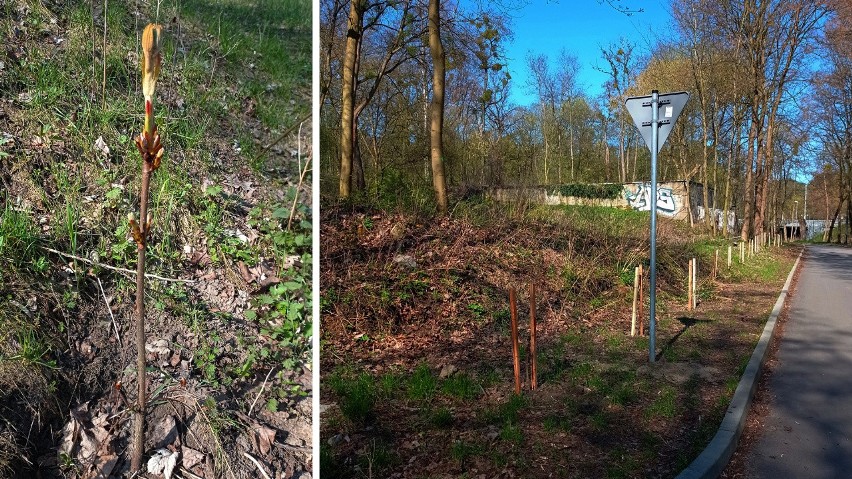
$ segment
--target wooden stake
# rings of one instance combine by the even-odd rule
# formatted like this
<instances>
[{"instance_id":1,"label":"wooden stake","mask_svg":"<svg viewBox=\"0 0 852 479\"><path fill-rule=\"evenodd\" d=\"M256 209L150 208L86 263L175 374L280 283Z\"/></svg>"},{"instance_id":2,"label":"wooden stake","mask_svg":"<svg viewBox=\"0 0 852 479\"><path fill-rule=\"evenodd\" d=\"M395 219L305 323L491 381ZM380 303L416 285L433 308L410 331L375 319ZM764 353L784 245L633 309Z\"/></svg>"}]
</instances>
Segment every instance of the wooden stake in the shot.
<instances>
[{"instance_id":1,"label":"wooden stake","mask_svg":"<svg viewBox=\"0 0 852 479\"><path fill-rule=\"evenodd\" d=\"M715 281L717 273L718 268L719 252L718 247L715 251L715 253L714 264L712 274L712 279Z\"/></svg>"},{"instance_id":2,"label":"wooden stake","mask_svg":"<svg viewBox=\"0 0 852 479\"><path fill-rule=\"evenodd\" d=\"M536 354L536 310L535 285L531 283L530 288L530 344L529 353L531 360L531 371L530 386L531 390L535 390L537 387L537 377Z\"/></svg>"},{"instance_id":3,"label":"wooden stake","mask_svg":"<svg viewBox=\"0 0 852 479\"><path fill-rule=\"evenodd\" d=\"M520 362L518 338L518 323L517 314L516 293L513 287L510 291L511 332L513 355L514 376L515 382L515 394L520 394L521 390L520 367Z\"/></svg>"},{"instance_id":4,"label":"wooden stake","mask_svg":"<svg viewBox=\"0 0 852 479\"><path fill-rule=\"evenodd\" d=\"M730 268L732 264L732 245L729 245L728 247L727 262L727 267Z\"/></svg>"},{"instance_id":5,"label":"wooden stake","mask_svg":"<svg viewBox=\"0 0 852 479\"><path fill-rule=\"evenodd\" d=\"M692 290L693 306L693 310L697 308L698 301L697 296L697 292L698 274L697 269L698 265L697 262L697 258L693 258L692 276L692 284L693 292Z\"/></svg>"},{"instance_id":6,"label":"wooden stake","mask_svg":"<svg viewBox=\"0 0 852 479\"><path fill-rule=\"evenodd\" d=\"M693 311L693 261L694 260L690 259L688 265L688 311Z\"/></svg>"},{"instance_id":7,"label":"wooden stake","mask_svg":"<svg viewBox=\"0 0 852 479\"><path fill-rule=\"evenodd\" d=\"M634 272L634 283L633 300L632 309L631 328L630 333L631 337L635 336L636 332L637 306L638 299L639 295L640 277L640 267L636 266Z\"/></svg>"}]
</instances>

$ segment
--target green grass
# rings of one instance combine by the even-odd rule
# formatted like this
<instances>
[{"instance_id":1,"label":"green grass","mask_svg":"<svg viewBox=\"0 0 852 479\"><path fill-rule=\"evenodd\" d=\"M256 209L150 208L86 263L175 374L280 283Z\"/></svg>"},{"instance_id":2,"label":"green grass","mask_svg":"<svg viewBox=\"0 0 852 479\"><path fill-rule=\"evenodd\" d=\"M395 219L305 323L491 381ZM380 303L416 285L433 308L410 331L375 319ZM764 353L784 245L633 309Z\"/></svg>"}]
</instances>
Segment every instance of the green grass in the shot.
<instances>
[{"instance_id":1,"label":"green grass","mask_svg":"<svg viewBox=\"0 0 852 479\"><path fill-rule=\"evenodd\" d=\"M451 410L446 407L440 407L430 412L429 417L429 422L435 427L442 429L446 429L450 427L454 422L454 418Z\"/></svg>"},{"instance_id":2,"label":"green grass","mask_svg":"<svg viewBox=\"0 0 852 479\"><path fill-rule=\"evenodd\" d=\"M441 384L441 390L443 393L453 397L465 400L471 400L476 398L482 391L482 387L470 376L464 373L457 373L443 380Z\"/></svg>"},{"instance_id":3,"label":"green grass","mask_svg":"<svg viewBox=\"0 0 852 479\"><path fill-rule=\"evenodd\" d=\"M430 399L434 394L438 385L438 381L427 364L424 363L419 365L408 379L407 386L407 394L409 399L416 401L425 401Z\"/></svg>"},{"instance_id":4,"label":"green grass","mask_svg":"<svg viewBox=\"0 0 852 479\"><path fill-rule=\"evenodd\" d=\"M650 406L646 409L645 414L647 418L652 419L655 417L671 418L675 416L678 410L677 399L677 392L675 388L671 386L665 386L658 391L656 396Z\"/></svg>"},{"instance_id":5,"label":"green grass","mask_svg":"<svg viewBox=\"0 0 852 479\"><path fill-rule=\"evenodd\" d=\"M513 394L504 402L495 406L484 409L481 413L482 420L489 424L512 424L517 423L520 413L527 405L528 400L522 395Z\"/></svg>"},{"instance_id":6,"label":"green grass","mask_svg":"<svg viewBox=\"0 0 852 479\"><path fill-rule=\"evenodd\" d=\"M521 428L517 425L508 421L503 427L500 432L499 437L504 441L518 445L522 443L524 438L523 432Z\"/></svg>"},{"instance_id":7,"label":"green grass","mask_svg":"<svg viewBox=\"0 0 852 479\"><path fill-rule=\"evenodd\" d=\"M545 430L549 432L563 431L564 432L570 432L572 428L572 417L566 414L553 413L545 417L542 424Z\"/></svg>"},{"instance_id":8,"label":"green grass","mask_svg":"<svg viewBox=\"0 0 852 479\"><path fill-rule=\"evenodd\" d=\"M4 211L0 211L0 259L5 258L20 268L41 255L37 248L38 237L33 218L26 212L13 209L7 200ZM0 268L0 285L2 285L3 272L6 268Z\"/></svg>"},{"instance_id":9,"label":"green grass","mask_svg":"<svg viewBox=\"0 0 852 479\"><path fill-rule=\"evenodd\" d=\"M460 464L463 465L468 458L480 455L485 452L485 448L479 444L462 440L455 440L451 448L451 457Z\"/></svg>"},{"instance_id":10,"label":"green grass","mask_svg":"<svg viewBox=\"0 0 852 479\"><path fill-rule=\"evenodd\" d=\"M367 373L362 373L354 377L346 375L344 372L336 372L329 377L328 382L338 399L341 410L345 417L356 423L364 423L373 412L376 396L375 384L371 376Z\"/></svg>"}]
</instances>

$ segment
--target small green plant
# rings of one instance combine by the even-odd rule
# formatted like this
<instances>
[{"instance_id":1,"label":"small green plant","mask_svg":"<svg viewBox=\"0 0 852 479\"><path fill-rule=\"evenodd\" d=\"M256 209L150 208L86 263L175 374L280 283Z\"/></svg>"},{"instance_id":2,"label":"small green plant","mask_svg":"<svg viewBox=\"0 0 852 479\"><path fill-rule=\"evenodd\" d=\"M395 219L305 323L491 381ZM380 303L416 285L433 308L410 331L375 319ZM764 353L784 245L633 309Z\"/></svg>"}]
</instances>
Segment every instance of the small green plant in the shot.
<instances>
[{"instance_id":1,"label":"small green plant","mask_svg":"<svg viewBox=\"0 0 852 479\"><path fill-rule=\"evenodd\" d=\"M593 366L590 362L584 361L575 365L572 369L570 375L575 384L580 384L585 385L594 374L594 370Z\"/></svg>"},{"instance_id":2,"label":"small green plant","mask_svg":"<svg viewBox=\"0 0 852 479\"><path fill-rule=\"evenodd\" d=\"M466 307L472 314L475 319L481 319L487 312L485 308L481 305L477 303L471 303Z\"/></svg>"},{"instance_id":3,"label":"small green plant","mask_svg":"<svg viewBox=\"0 0 852 479\"><path fill-rule=\"evenodd\" d=\"M303 276L296 275L293 279L272 286L267 293L262 294L253 300L254 309L245 311L246 320L257 321L261 324L260 334L275 347L262 347L260 351L261 357L280 364L286 369L292 368L298 363L309 348L312 334L311 322L307 320L307 311L310 306L310 290Z\"/></svg>"},{"instance_id":4,"label":"small green plant","mask_svg":"<svg viewBox=\"0 0 852 479\"><path fill-rule=\"evenodd\" d=\"M554 432L558 430L562 431L567 432L571 430L571 418L564 415L554 414L546 416L543 422L543 425L546 431L550 432Z\"/></svg>"},{"instance_id":5,"label":"small green plant","mask_svg":"<svg viewBox=\"0 0 852 479\"><path fill-rule=\"evenodd\" d=\"M527 402L525 396L513 394L507 401L494 407L485 410L483 419L488 423L496 424L517 423L520 411L526 406Z\"/></svg>"},{"instance_id":6,"label":"small green plant","mask_svg":"<svg viewBox=\"0 0 852 479\"><path fill-rule=\"evenodd\" d=\"M598 411L589 417L591 425L597 430L604 430L609 423L609 417L605 411Z\"/></svg>"},{"instance_id":7,"label":"small green plant","mask_svg":"<svg viewBox=\"0 0 852 479\"><path fill-rule=\"evenodd\" d=\"M215 387L220 386L220 378L219 376L220 370L217 364L218 355L221 345L221 340L218 333L214 330L205 332L206 333L199 336L204 339L193 357L196 366L201 372L203 378L209 383Z\"/></svg>"},{"instance_id":8,"label":"small green plant","mask_svg":"<svg viewBox=\"0 0 852 479\"><path fill-rule=\"evenodd\" d=\"M34 224L31 217L25 212L12 209L9 201L7 199L4 210L0 211L0 256L10 258L14 264L22 266L35 257L36 247L38 239Z\"/></svg>"},{"instance_id":9,"label":"small green plant","mask_svg":"<svg viewBox=\"0 0 852 479\"><path fill-rule=\"evenodd\" d=\"M380 376L378 383L379 391L384 398L393 398L403 387L403 379L401 375L393 372L386 372Z\"/></svg>"},{"instance_id":10,"label":"small green plant","mask_svg":"<svg viewBox=\"0 0 852 479\"><path fill-rule=\"evenodd\" d=\"M387 469L398 463L399 459L390 447L389 448L383 441L373 440L363 456L360 457L358 463L362 470L371 471L375 474L380 474Z\"/></svg>"}]
</instances>

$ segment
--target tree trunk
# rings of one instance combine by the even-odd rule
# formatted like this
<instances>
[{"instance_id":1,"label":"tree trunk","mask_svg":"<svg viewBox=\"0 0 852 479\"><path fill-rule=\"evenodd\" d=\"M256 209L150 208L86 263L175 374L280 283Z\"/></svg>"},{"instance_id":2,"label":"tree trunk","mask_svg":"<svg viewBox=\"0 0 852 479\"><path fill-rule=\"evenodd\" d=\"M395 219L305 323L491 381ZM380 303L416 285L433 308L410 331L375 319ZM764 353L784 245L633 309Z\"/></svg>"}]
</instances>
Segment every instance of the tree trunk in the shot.
<instances>
[{"instance_id":1,"label":"tree trunk","mask_svg":"<svg viewBox=\"0 0 852 479\"><path fill-rule=\"evenodd\" d=\"M362 0L351 0L348 24L346 45L343 64L343 72L341 82L342 95L341 108L341 136L340 143L341 157L339 183L339 198L346 199L351 195L354 145L354 122L356 59L363 28L363 17Z\"/></svg>"},{"instance_id":2,"label":"tree trunk","mask_svg":"<svg viewBox=\"0 0 852 479\"><path fill-rule=\"evenodd\" d=\"M746 174L743 195L743 222L740 233L742 241L746 242L750 239L750 235L752 231L754 195L754 168L755 162L754 157L755 151L755 147L754 143L757 141L758 121L761 121L757 112L754 112L752 116L752 123L749 131L748 140L747 157L745 160L745 166Z\"/></svg>"},{"instance_id":3,"label":"tree trunk","mask_svg":"<svg viewBox=\"0 0 852 479\"><path fill-rule=\"evenodd\" d=\"M429 20L429 43L433 65L433 93L430 111L431 116L430 127L431 161L433 185L436 197L436 203L439 214L446 214L448 207L442 148L442 135L444 112L445 66L445 56L441 42L440 33L440 5L439 0L429 0L428 14Z\"/></svg>"},{"instance_id":4,"label":"tree trunk","mask_svg":"<svg viewBox=\"0 0 852 479\"><path fill-rule=\"evenodd\" d=\"M824 195L825 207L825 218L823 224L823 242L826 242L828 237L828 230L825 226L825 222L829 220L828 219L830 212L829 199L827 185L827 173L824 169L823 174Z\"/></svg>"},{"instance_id":5,"label":"tree trunk","mask_svg":"<svg viewBox=\"0 0 852 479\"><path fill-rule=\"evenodd\" d=\"M834 227L835 227L836 221L842 206L845 199L842 195L832 218L827 234L827 242L830 242ZM840 236L838 233L838 239Z\"/></svg>"}]
</instances>

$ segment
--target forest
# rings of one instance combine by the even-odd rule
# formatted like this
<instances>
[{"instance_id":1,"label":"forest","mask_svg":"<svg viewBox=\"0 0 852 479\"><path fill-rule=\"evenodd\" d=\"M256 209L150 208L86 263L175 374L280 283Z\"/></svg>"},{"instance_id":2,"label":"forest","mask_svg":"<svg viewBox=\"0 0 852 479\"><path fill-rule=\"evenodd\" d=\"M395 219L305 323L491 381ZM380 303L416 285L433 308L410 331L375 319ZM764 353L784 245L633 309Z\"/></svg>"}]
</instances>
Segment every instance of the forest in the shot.
<instances>
[{"instance_id":1,"label":"forest","mask_svg":"<svg viewBox=\"0 0 852 479\"><path fill-rule=\"evenodd\" d=\"M506 60L506 46L513 42L513 20L519 12L501 3L401 0L321 1L320 61L321 191L326 198L354 198L390 206L406 205L422 211L445 211L448 204L494 187L641 181L649 180L650 155L624 107L627 97L649 95L651 90L690 92L691 98L660 155L659 180L687 180L703 184L703 204L738 215L736 228L719 225L720 233L748 238L776 228L782 220L803 217L829 220L833 239L841 240L837 224L850 221L852 106L852 40L850 34L852 7L844 1L675 0L671 4L673 34L647 52L625 38L600 46L600 69L608 75L599 95L592 95L576 79L580 66L575 53L565 47L556 59L531 50L524 59ZM513 87L535 92L535 102L529 106L514 104L509 93ZM625 15L643 15L627 2L598 2ZM515 85L510 72L524 69L532 73L525 85ZM690 217L690 221L715 232L714 222Z\"/></svg>"}]
</instances>

